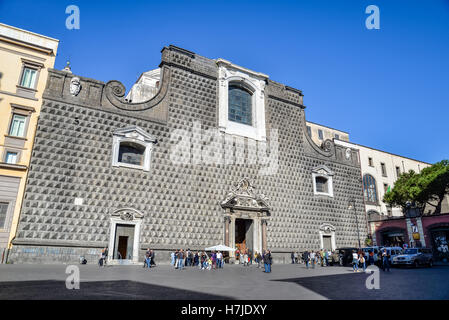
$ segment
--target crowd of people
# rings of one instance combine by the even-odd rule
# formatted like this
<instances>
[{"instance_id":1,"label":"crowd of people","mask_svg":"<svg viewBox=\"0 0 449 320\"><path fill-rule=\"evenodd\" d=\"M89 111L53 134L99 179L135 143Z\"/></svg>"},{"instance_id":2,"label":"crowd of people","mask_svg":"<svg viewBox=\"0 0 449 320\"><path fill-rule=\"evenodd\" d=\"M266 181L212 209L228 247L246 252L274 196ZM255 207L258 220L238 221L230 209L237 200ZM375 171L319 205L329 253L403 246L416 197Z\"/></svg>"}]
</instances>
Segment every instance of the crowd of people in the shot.
<instances>
[{"instance_id":1,"label":"crowd of people","mask_svg":"<svg viewBox=\"0 0 449 320\"><path fill-rule=\"evenodd\" d=\"M291 255L292 264L304 263L308 269L310 266L315 267L315 265L327 266L331 265L332 261L332 256L336 253L329 250L324 250L322 249L318 251L309 251L307 250L302 253L302 255L298 252L292 252Z\"/></svg>"},{"instance_id":2,"label":"crowd of people","mask_svg":"<svg viewBox=\"0 0 449 320\"><path fill-rule=\"evenodd\" d=\"M341 252L338 254L334 251L320 249L320 251L304 251L301 256L298 252L292 252L291 254L292 264L299 263L304 263L308 270L311 266L312 270L317 265L328 266L338 261L338 265L344 265L344 257ZM385 249L377 253L376 259L373 250L369 250L367 254L361 249L352 251L352 262L353 272L360 272L360 267L365 272L368 265L375 265L377 259L377 265L384 271L390 271L390 261L391 257L389 252Z\"/></svg>"},{"instance_id":3,"label":"crowd of people","mask_svg":"<svg viewBox=\"0 0 449 320\"><path fill-rule=\"evenodd\" d=\"M367 257L365 257L365 252L361 250L357 252L353 252L352 256L353 258L352 263L354 272L359 272L359 266L363 268L363 272L365 272L367 263L370 265L375 265L375 254L372 249L368 251ZM390 258L391 260L390 252L386 250L388 249L379 250L377 254L377 265L384 271L390 272Z\"/></svg>"},{"instance_id":4,"label":"crowd of people","mask_svg":"<svg viewBox=\"0 0 449 320\"><path fill-rule=\"evenodd\" d=\"M266 250L262 253L257 252L257 250L253 255L250 250L236 250L235 255L236 253L236 258L242 266L249 266L253 264L253 260L257 264L257 268L261 268L262 263L264 267L264 272L268 273L271 272L272 261L271 252L270 250Z\"/></svg>"},{"instance_id":5,"label":"crowd of people","mask_svg":"<svg viewBox=\"0 0 449 320\"><path fill-rule=\"evenodd\" d=\"M222 252L218 251L217 252L213 251L209 254L205 251L198 251L194 252L190 249L184 250L183 248L171 253L171 265L175 267L175 269L180 270L184 269L186 267L197 267L202 270L220 269L224 267L225 258Z\"/></svg>"},{"instance_id":6,"label":"crowd of people","mask_svg":"<svg viewBox=\"0 0 449 320\"><path fill-rule=\"evenodd\" d=\"M226 263L229 263L229 256L220 251L213 251L209 252L203 251L197 251L195 252L189 249L186 250L180 249L171 253L171 259L170 263L176 270L182 270L187 267L197 267L201 270L222 269ZM237 250L236 253L236 259L241 265L246 266L252 265L253 261L258 264L259 269L263 263L264 267L264 272L271 272L272 259L271 255L271 251L267 250L262 254L257 252L253 255L247 250L241 252Z\"/></svg>"},{"instance_id":7,"label":"crowd of people","mask_svg":"<svg viewBox=\"0 0 449 320\"><path fill-rule=\"evenodd\" d=\"M171 265L178 270L182 270L187 267L197 267L202 270L221 269L224 267L225 263L229 263L229 256L220 251L211 251L209 254L205 251L196 251L180 249L171 253ZM318 251L305 251L301 254L298 252L291 252L291 258L292 264L304 263L307 269L314 268L317 264L323 267L330 266L335 260L336 251L324 250L322 249ZM265 250L263 253L255 252L253 256L249 250L236 250L236 258L239 263L244 266L252 265L254 261L259 269L263 263L264 272L270 273L273 262L270 250ZM360 272L359 266L365 272L367 265L374 265L376 261L374 252L371 249L366 256L364 250L352 251L352 260L353 272ZM390 253L385 249L377 253L377 265L385 271L390 271ZM143 267L148 268L156 266L154 250L148 248L146 252ZM108 255L108 248L104 248L101 252L101 256L98 265L105 268ZM340 266L344 258L341 253L337 255ZM79 263L87 263L83 261Z\"/></svg>"}]
</instances>

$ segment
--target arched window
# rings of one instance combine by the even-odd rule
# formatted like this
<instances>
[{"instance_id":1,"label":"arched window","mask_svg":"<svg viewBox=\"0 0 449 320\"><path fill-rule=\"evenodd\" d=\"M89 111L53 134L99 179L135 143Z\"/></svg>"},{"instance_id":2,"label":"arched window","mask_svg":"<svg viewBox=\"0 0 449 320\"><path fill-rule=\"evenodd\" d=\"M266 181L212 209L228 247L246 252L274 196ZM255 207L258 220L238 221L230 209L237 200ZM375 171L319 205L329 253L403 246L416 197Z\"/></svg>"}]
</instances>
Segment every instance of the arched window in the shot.
<instances>
[{"instance_id":1,"label":"arched window","mask_svg":"<svg viewBox=\"0 0 449 320\"><path fill-rule=\"evenodd\" d=\"M145 147L141 145L135 143L129 142L122 142L121 144L120 142L118 162L123 163L124 163L141 166L143 165L144 159Z\"/></svg>"},{"instance_id":2,"label":"arched window","mask_svg":"<svg viewBox=\"0 0 449 320\"><path fill-rule=\"evenodd\" d=\"M372 203L377 204L378 202L377 194L376 181L372 175L366 174L363 178L364 195L366 203Z\"/></svg>"},{"instance_id":3,"label":"arched window","mask_svg":"<svg viewBox=\"0 0 449 320\"><path fill-rule=\"evenodd\" d=\"M229 84L228 101L228 120L252 126L252 95L249 91L244 88L240 86Z\"/></svg>"}]
</instances>

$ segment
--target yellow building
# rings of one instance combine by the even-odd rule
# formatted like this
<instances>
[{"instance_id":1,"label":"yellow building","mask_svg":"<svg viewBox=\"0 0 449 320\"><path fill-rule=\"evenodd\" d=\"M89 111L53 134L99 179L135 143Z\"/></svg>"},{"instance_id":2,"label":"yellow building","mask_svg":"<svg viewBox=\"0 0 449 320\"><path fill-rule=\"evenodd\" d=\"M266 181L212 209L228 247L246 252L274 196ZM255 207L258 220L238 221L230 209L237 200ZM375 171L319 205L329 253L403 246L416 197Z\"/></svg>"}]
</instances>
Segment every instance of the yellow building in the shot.
<instances>
[{"instance_id":1,"label":"yellow building","mask_svg":"<svg viewBox=\"0 0 449 320\"><path fill-rule=\"evenodd\" d=\"M59 41L54 39L0 23L0 246L1 262L6 261L6 256L17 227L33 144L39 114L42 103L42 96L47 80L48 68L53 68Z\"/></svg>"}]
</instances>

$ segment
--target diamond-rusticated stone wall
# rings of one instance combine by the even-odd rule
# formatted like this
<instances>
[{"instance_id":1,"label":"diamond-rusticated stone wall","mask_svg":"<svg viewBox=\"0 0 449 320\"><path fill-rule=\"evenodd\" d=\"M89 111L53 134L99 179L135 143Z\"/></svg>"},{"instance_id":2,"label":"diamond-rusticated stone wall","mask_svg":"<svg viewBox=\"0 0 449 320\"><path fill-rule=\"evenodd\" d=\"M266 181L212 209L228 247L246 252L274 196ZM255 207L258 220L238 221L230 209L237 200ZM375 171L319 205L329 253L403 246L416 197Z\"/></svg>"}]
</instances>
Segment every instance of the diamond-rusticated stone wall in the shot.
<instances>
[{"instance_id":1,"label":"diamond-rusticated stone wall","mask_svg":"<svg viewBox=\"0 0 449 320\"><path fill-rule=\"evenodd\" d=\"M351 159L346 159L344 150L330 142L322 148L313 144L306 132L304 110L301 91L268 80L265 92L267 141L273 129L277 129L279 145L279 164L277 172L271 175L259 175L261 164L174 164L170 157L176 142L171 140L171 133L177 130L191 130L196 121L204 129L217 128L218 70L214 61L182 49L170 46L161 51L163 75L160 93L150 102L128 107L126 103L110 98L111 92L123 90L89 78L81 78L81 92L75 96L70 93L70 82L74 75L55 70L50 71L35 139L25 196L18 229L9 260L15 262L75 262L77 255L88 255L94 263L101 249L109 243L111 213L120 208L133 208L144 214L140 236L140 252L149 247L156 250L158 262L168 261L168 251L180 248L201 249L224 242L222 201L240 179L249 178L255 188L269 198L270 212L267 228L267 244L277 261L283 261L291 250L320 249L319 229L322 224L327 223L335 227L336 245L354 247L358 243L354 212L348 209L348 197L355 197L359 221L360 237L364 241L367 232L361 185L361 176L357 151L351 150ZM137 126L158 140L153 147L150 172L111 165L113 133L116 129ZM333 172L333 198L313 195L312 170L323 164ZM192 144L201 145L200 137L192 136ZM254 158L253 149L245 148L245 155ZM75 198L82 199L82 204L75 205ZM202 151L197 147L192 150L196 154ZM223 146L215 141L217 151Z\"/></svg>"}]
</instances>

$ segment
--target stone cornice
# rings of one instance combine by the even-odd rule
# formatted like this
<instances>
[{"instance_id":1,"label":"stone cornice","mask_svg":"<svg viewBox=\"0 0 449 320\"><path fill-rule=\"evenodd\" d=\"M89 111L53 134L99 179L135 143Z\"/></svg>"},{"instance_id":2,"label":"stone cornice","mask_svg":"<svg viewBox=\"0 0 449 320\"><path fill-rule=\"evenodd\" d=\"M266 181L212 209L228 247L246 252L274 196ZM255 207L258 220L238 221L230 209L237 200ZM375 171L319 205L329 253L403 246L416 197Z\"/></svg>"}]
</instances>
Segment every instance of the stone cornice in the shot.
<instances>
[{"instance_id":1,"label":"stone cornice","mask_svg":"<svg viewBox=\"0 0 449 320\"><path fill-rule=\"evenodd\" d=\"M28 48L49 55L54 55L54 53L55 53L53 49L48 48L33 44L23 41L16 39L11 38L3 35L0 35L0 41L2 41L19 46Z\"/></svg>"},{"instance_id":2,"label":"stone cornice","mask_svg":"<svg viewBox=\"0 0 449 320\"><path fill-rule=\"evenodd\" d=\"M305 109L306 107L304 105L290 101L274 95L268 95L268 99L269 98L288 104L293 105L302 109Z\"/></svg>"},{"instance_id":3,"label":"stone cornice","mask_svg":"<svg viewBox=\"0 0 449 320\"><path fill-rule=\"evenodd\" d=\"M5 169L21 171L26 171L28 168L28 166L15 164L10 164L2 162L0 162L0 169Z\"/></svg>"}]
</instances>

